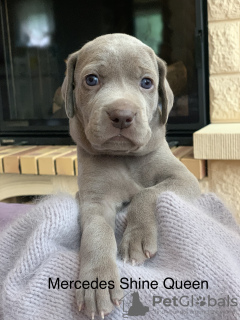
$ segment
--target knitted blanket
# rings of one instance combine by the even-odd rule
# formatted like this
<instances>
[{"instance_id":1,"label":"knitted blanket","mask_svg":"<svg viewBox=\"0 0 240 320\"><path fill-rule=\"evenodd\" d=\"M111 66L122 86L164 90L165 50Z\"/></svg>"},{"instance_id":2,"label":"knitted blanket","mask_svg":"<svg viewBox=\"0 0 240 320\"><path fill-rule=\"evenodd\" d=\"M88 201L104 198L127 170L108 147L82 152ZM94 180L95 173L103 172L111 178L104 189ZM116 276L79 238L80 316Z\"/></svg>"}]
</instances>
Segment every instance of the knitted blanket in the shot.
<instances>
[{"instance_id":1,"label":"knitted blanket","mask_svg":"<svg viewBox=\"0 0 240 320\"><path fill-rule=\"evenodd\" d=\"M125 295L120 306L104 319L144 319L183 320L202 319L206 320L221 319L227 320L240 319L240 234L239 229L229 212L218 198L212 194L203 195L193 203L187 203L172 193L162 193L157 202L158 242L158 254L141 266L132 266L124 263L118 258L117 262ZM78 279L78 269L80 234L78 205L70 195L58 195L43 199L26 214L18 219L0 234L0 319L7 320L71 320L88 319L85 315L78 311L75 299L75 289L68 284L72 281L73 286ZM116 219L116 236L118 244L126 226L126 211L119 213Z\"/></svg>"}]
</instances>

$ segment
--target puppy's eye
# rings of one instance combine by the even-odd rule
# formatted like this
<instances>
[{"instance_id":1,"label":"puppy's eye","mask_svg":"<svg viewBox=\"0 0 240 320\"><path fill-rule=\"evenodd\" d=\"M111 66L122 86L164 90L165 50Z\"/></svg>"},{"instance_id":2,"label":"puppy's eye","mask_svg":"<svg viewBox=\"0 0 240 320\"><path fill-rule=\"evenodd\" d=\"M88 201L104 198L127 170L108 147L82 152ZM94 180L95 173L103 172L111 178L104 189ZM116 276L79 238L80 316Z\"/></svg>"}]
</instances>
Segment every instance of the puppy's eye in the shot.
<instances>
[{"instance_id":1,"label":"puppy's eye","mask_svg":"<svg viewBox=\"0 0 240 320\"><path fill-rule=\"evenodd\" d=\"M93 74L88 75L86 77L86 81L87 85L92 86L94 86L98 84L99 80L97 76Z\"/></svg>"},{"instance_id":2,"label":"puppy's eye","mask_svg":"<svg viewBox=\"0 0 240 320\"><path fill-rule=\"evenodd\" d=\"M145 89L150 89L151 88L153 84L151 79L147 78L143 78L141 81L141 87Z\"/></svg>"}]
</instances>

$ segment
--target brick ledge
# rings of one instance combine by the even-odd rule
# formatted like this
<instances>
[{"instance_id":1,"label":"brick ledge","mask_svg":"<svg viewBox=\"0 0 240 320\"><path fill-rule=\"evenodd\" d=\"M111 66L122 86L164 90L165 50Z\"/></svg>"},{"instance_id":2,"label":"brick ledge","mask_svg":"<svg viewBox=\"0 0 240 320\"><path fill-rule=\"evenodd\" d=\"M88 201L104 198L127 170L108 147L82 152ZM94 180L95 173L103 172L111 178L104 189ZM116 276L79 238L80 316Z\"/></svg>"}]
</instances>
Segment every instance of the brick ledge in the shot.
<instances>
[{"instance_id":1,"label":"brick ledge","mask_svg":"<svg viewBox=\"0 0 240 320\"><path fill-rule=\"evenodd\" d=\"M195 132L193 136L194 150L194 158L198 159L227 160L240 160L240 123L226 123L222 124L211 124Z\"/></svg>"}]
</instances>

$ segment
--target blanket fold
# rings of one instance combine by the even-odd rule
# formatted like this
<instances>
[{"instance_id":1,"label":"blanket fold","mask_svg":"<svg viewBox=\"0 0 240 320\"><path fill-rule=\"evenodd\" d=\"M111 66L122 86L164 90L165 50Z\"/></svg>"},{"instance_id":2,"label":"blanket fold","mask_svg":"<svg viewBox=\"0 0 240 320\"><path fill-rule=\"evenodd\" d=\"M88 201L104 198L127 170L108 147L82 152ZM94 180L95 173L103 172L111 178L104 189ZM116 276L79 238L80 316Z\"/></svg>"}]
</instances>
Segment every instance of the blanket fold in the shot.
<instances>
[{"instance_id":1,"label":"blanket fold","mask_svg":"<svg viewBox=\"0 0 240 320\"><path fill-rule=\"evenodd\" d=\"M132 319L143 319L184 320L197 319L211 320L215 319L234 320L240 319L240 231L231 214L220 200L213 194L205 194L192 203L187 203L171 192L167 192L160 195L157 202L156 213L158 228L158 254L141 266L124 265L120 258L117 259L125 295L121 306L104 318L111 320L127 318ZM74 284L78 279L80 232L78 204L70 195L63 194L45 198L0 233L0 318L4 320L47 320L62 319L67 320L88 319L83 313L79 313L76 306ZM116 216L116 239L119 244L126 225L126 209Z\"/></svg>"}]
</instances>

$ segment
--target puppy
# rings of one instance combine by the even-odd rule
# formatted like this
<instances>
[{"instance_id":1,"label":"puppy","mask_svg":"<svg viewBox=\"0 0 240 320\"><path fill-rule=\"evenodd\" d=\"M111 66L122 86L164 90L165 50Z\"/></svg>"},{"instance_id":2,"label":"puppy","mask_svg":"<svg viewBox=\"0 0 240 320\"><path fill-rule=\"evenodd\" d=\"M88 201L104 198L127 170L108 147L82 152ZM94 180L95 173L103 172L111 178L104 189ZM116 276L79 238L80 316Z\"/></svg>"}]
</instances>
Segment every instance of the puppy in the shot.
<instances>
[{"instance_id":1,"label":"puppy","mask_svg":"<svg viewBox=\"0 0 240 320\"><path fill-rule=\"evenodd\" d=\"M80 50L70 55L67 61L67 71L62 88L62 92L70 127L70 134L77 145L78 155L78 177L79 191L78 195L81 214L80 281L88 280L90 282L94 280L114 281L114 288L98 289L78 289L76 294L79 311L84 307L85 312L93 318L96 313L103 317L113 309L114 305L118 305L123 294L120 288L119 272L116 263L117 247L114 232L116 210L124 203L129 203L127 225L120 247L120 251L124 261L132 263L142 263L153 256L157 250L157 234L155 208L157 196L163 191L172 191L189 201L200 195L198 182L182 163L172 155L165 138L167 118L173 104L173 95L166 78L166 67L164 62L156 56L153 50L134 37L124 34L108 34L97 38L83 46Z\"/></svg>"}]
</instances>

